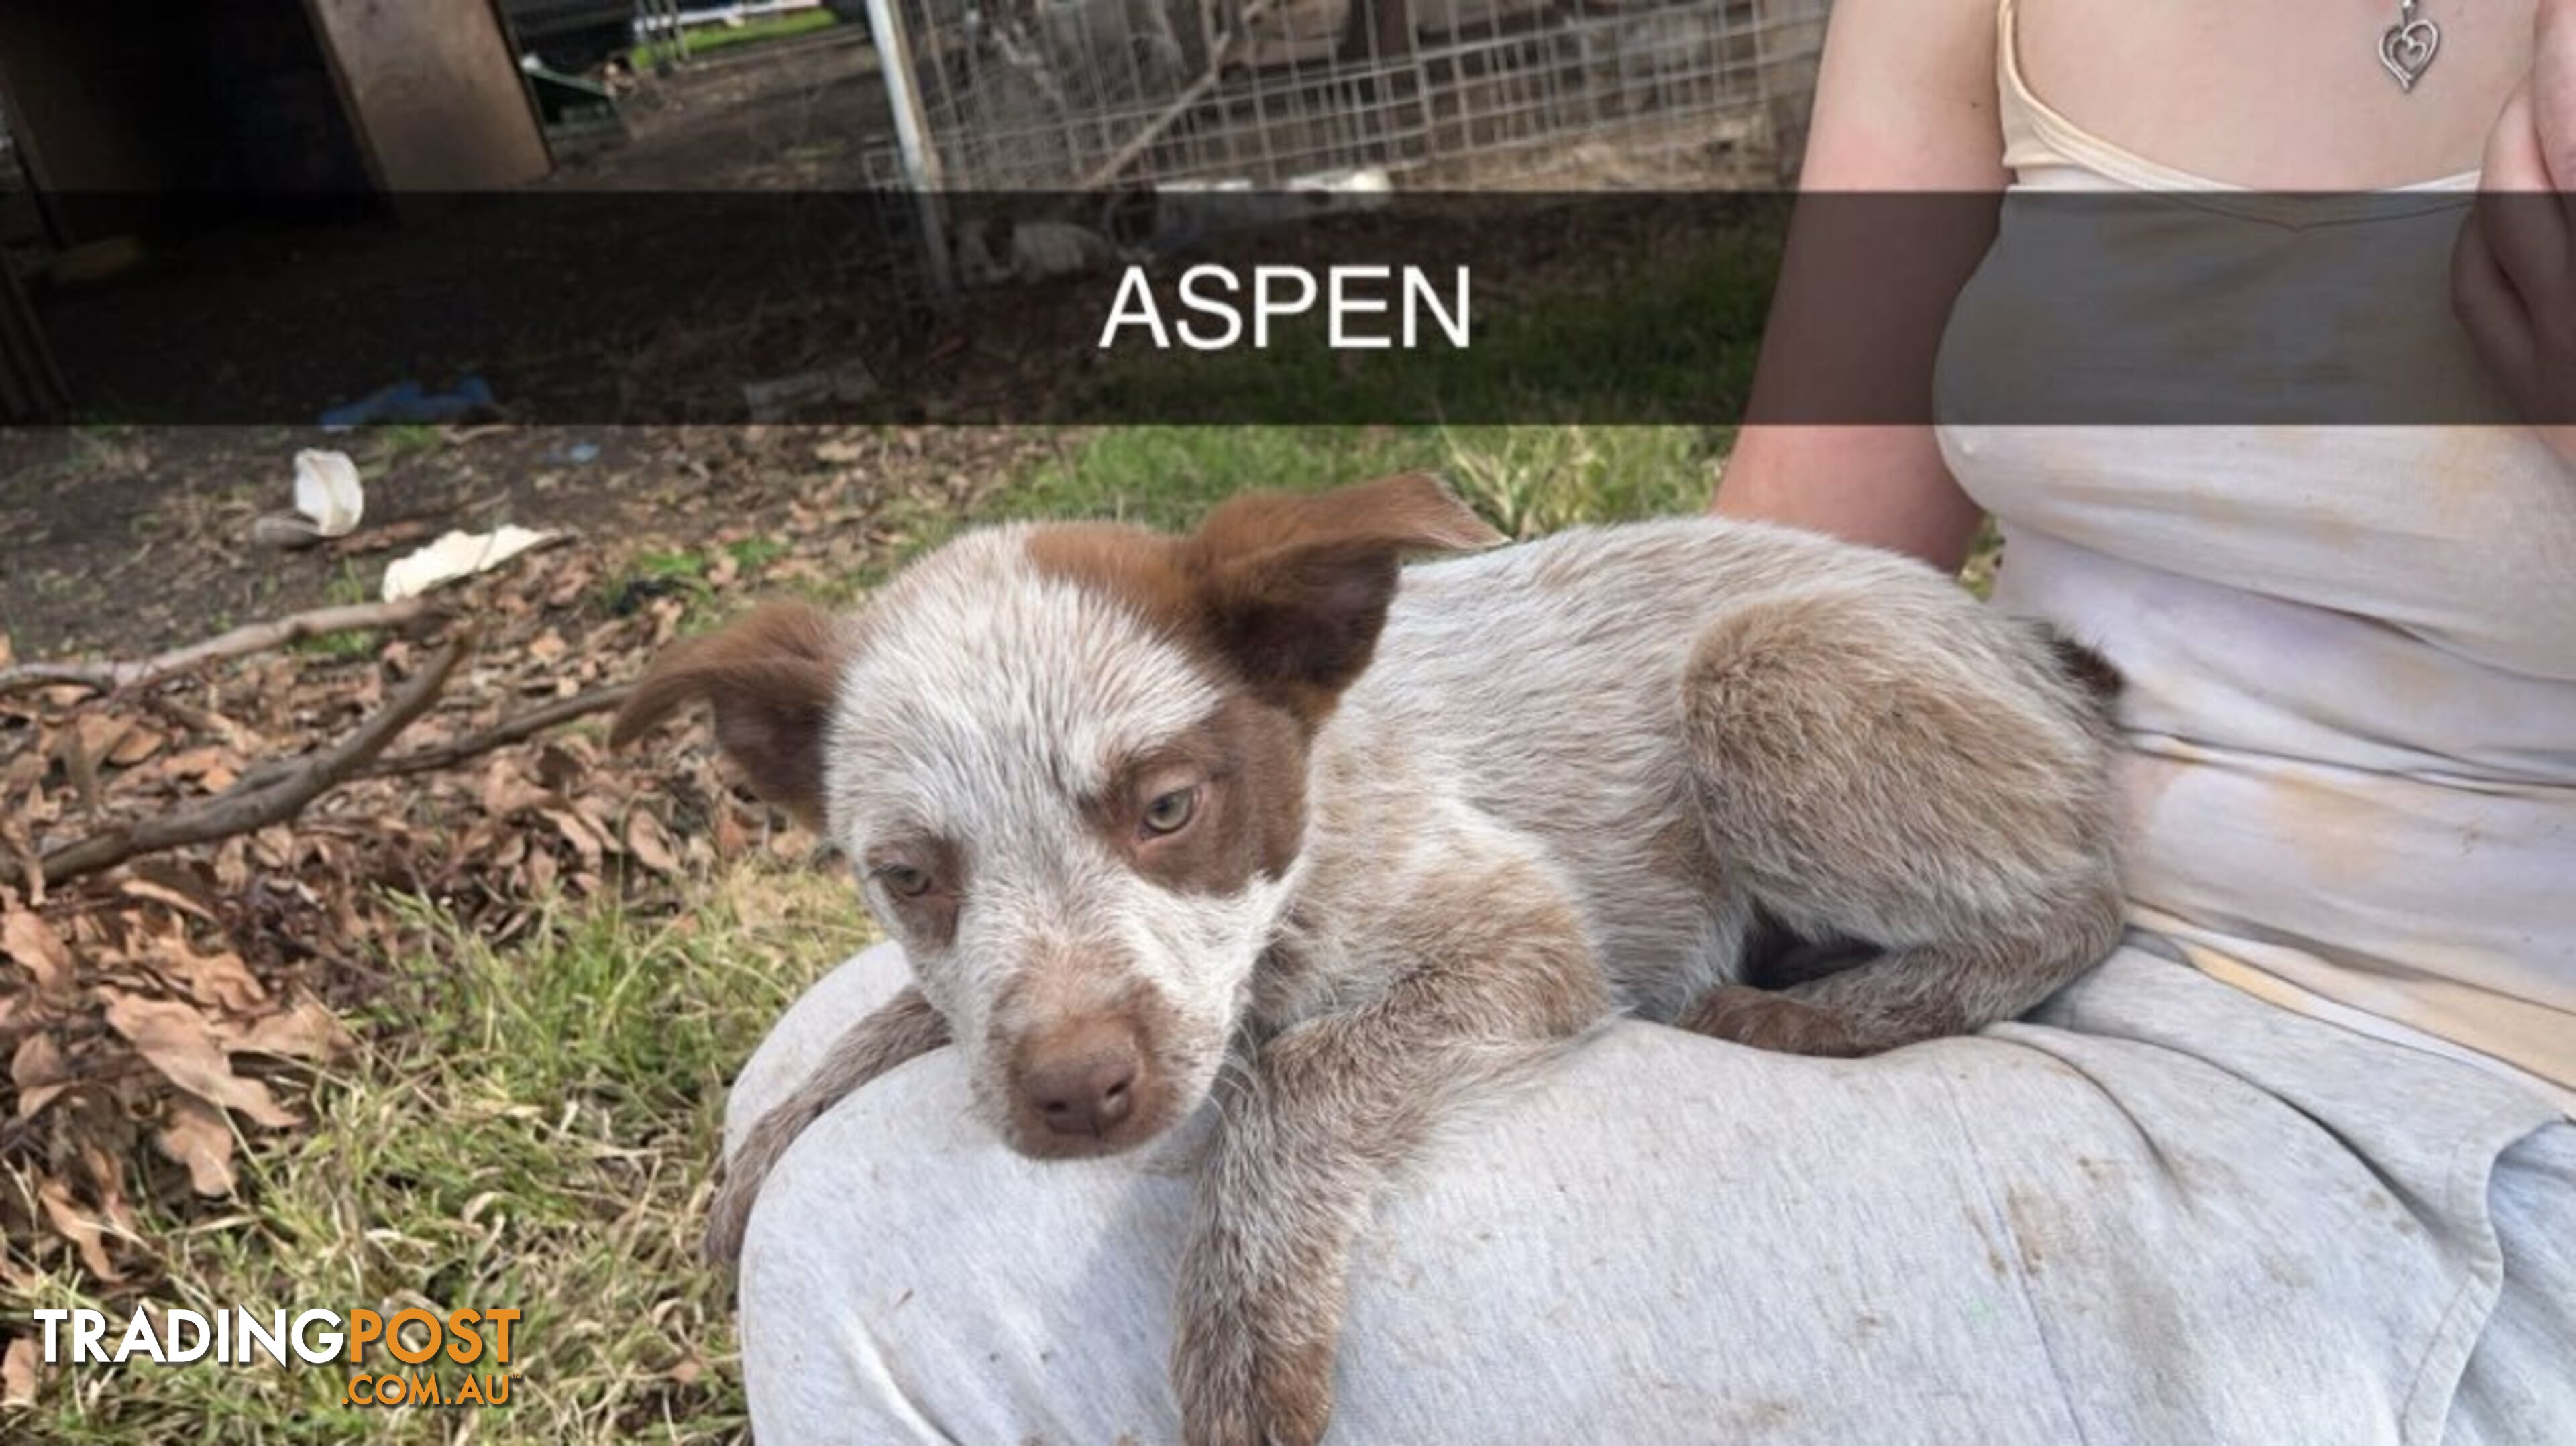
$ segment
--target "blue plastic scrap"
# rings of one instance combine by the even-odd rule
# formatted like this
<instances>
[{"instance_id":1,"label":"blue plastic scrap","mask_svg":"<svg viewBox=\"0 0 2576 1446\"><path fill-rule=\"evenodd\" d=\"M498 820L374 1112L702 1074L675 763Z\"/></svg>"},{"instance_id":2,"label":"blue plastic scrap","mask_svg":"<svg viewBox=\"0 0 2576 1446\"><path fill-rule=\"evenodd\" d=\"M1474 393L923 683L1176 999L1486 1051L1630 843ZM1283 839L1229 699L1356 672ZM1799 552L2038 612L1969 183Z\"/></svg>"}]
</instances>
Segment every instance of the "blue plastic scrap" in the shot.
<instances>
[{"instance_id":1,"label":"blue plastic scrap","mask_svg":"<svg viewBox=\"0 0 2576 1446\"><path fill-rule=\"evenodd\" d=\"M447 422L494 409L497 404L489 385L479 375L462 379L450 392L428 394L417 380L405 379L359 400L323 412L318 420L325 429L345 429L375 423L430 423Z\"/></svg>"}]
</instances>

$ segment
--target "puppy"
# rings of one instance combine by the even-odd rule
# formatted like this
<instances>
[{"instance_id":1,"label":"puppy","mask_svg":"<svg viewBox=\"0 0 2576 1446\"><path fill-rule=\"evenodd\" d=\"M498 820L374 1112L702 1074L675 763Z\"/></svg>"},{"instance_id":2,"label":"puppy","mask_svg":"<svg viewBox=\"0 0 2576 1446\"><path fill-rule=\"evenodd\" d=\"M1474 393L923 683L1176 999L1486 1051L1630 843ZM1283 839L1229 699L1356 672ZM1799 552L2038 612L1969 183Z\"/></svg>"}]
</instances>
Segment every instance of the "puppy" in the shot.
<instances>
[{"instance_id":1,"label":"puppy","mask_svg":"<svg viewBox=\"0 0 2576 1446\"><path fill-rule=\"evenodd\" d=\"M2098 657L1988 609L1918 562L1786 529L1703 518L1571 531L1518 547L1399 569L1404 554L1482 548L1503 540L1432 478L1407 475L1313 496L1245 495L1178 538L1115 525L1018 525L971 533L909 568L855 617L775 604L658 659L615 726L623 742L693 698L712 702L718 740L761 792L809 818L854 861L866 899L909 957L915 982L850 1032L736 1154L713 1213L710 1253L733 1256L761 1179L808 1122L895 1063L949 1043L965 1051L977 1112L1011 1147L1039 1158L1108 1154L1154 1139L1205 1104L1222 1070L1239 1071L1199 1178L1171 1363L1189 1441L1312 1443L1326 1428L1347 1257L1381 1183L1453 1101L1494 1089L1610 1015L1627 1012L1765 1049L1855 1056L1978 1027L2023 1011L2109 951L2121 929L2108 766L2112 675ZM1775 993L1743 983L1750 957L1779 947L1842 964Z\"/></svg>"}]
</instances>

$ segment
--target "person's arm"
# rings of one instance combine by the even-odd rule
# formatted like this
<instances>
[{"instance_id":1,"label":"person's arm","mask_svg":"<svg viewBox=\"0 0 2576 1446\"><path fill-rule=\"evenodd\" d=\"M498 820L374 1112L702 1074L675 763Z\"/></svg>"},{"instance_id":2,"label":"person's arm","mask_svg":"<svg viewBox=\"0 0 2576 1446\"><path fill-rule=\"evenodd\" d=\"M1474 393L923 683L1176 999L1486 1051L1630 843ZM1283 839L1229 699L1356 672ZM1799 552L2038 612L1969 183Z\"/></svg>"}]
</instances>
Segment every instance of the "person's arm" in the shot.
<instances>
[{"instance_id":1,"label":"person's arm","mask_svg":"<svg viewBox=\"0 0 2576 1446\"><path fill-rule=\"evenodd\" d=\"M2000 193L2006 180L1997 112L1994 0L1839 0L1831 19L1802 174L1802 197L1772 308L1748 419L1727 465L1712 509L1722 514L1785 523L1914 554L1946 569L1958 568L1973 543L1981 514L1948 474L1928 425L1933 355L1953 302L1993 239L1994 211L1970 202L1884 200L1888 192ZM1904 398L1905 424L1846 425L1851 398ZM1833 192L1878 194L1872 200L1814 196Z\"/></svg>"},{"instance_id":2,"label":"person's arm","mask_svg":"<svg viewBox=\"0 0 2576 1446\"><path fill-rule=\"evenodd\" d=\"M2541 0L2536 12L2533 69L2507 104L2489 138L2482 166L2481 198L2465 224L2454 255L2453 284L2456 310L2478 350L2560 458L2576 469L2576 334L2576 0Z\"/></svg>"}]
</instances>

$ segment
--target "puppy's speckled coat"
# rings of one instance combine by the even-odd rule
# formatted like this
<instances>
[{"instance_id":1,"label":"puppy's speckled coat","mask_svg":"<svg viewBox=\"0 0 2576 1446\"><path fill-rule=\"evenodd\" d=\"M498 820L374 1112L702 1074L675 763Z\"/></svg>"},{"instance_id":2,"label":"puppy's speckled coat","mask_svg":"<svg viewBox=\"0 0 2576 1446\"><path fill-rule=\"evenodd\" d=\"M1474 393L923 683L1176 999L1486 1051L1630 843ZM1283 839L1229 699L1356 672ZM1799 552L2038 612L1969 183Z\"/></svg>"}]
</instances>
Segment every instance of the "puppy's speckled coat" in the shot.
<instances>
[{"instance_id":1,"label":"puppy's speckled coat","mask_svg":"<svg viewBox=\"0 0 2576 1446\"><path fill-rule=\"evenodd\" d=\"M720 740L763 791L813 819L858 865L872 907L904 945L918 982L854 1030L736 1154L713 1216L710 1251L733 1254L761 1179L808 1122L893 1064L950 1042L967 1052L978 1111L1015 1149L1042 1156L1107 1153L1153 1139L1199 1108L1233 1062L1184 1257L1174 1375L1192 1442L1313 1442L1325 1429L1346 1259L1381 1183L1453 1101L1492 1089L1617 1010L1766 1048L1871 1053L2017 1014L2112 948L2120 923L2111 820L2107 667L2041 629L1994 614L1920 564L1798 532L1704 518L1592 530L1398 572L1400 555L1501 541L1433 479L1408 475L1311 497L1238 497L1187 538L1087 523L974 532L913 566L855 618L777 605L659 659L617 726L622 741L694 697L713 701ZM1744 983L1750 957L1785 938L1862 955L1862 962L1770 993Z\"/></svg>"}]
</instances>

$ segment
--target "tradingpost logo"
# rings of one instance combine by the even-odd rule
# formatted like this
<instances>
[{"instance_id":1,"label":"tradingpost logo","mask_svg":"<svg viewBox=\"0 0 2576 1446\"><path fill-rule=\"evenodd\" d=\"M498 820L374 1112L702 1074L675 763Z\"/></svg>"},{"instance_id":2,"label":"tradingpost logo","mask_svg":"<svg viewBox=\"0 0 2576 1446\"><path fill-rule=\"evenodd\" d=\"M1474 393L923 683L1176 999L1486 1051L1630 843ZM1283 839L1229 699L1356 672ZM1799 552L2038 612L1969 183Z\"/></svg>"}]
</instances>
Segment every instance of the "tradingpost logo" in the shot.
<instances>
[{"instance_id":1,"label":"tradingpost logo","mask_svg":"<svg viewBox=\"0 0 2576 1446\"><path fill-rule=\"evenodd\" d=\"M41 1331L44 1362L127 1366L143 1360L166 1366L250 1367L261 1363L347 1367L343 1403L362 1406L506 1407L516 1380L514 1327L523 1313L518 1309L457 1309L444 1314L416 1306L385 1312L370 1309L255 1312L244 1308L219 1308L209 1312L174 1307L133 1311L118 1333L102 1310L50 1308L30 1312Z\"/></svg>"}]
</instances>

